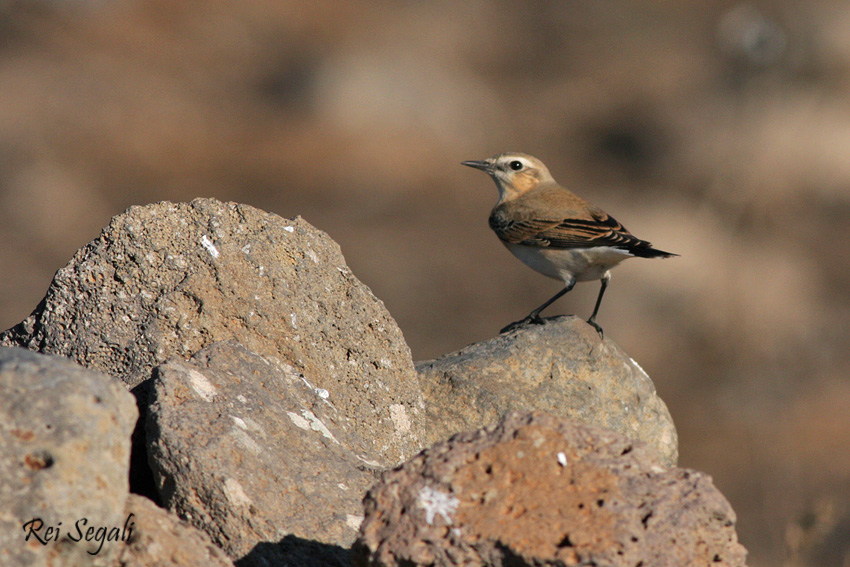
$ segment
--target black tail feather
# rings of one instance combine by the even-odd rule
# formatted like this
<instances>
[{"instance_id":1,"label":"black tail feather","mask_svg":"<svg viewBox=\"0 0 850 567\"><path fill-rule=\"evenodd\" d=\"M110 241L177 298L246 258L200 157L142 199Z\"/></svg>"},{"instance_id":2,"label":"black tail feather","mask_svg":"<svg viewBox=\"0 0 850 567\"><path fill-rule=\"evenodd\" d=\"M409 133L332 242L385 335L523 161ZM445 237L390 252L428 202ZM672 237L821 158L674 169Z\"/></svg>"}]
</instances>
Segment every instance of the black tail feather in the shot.
<instances>
[{"instance_id":1,"label":"black tail feather","mask_svg":"<svg viewBox=\"0 0 850 567\"><path fill-rule=\"evenodd\" d=\"M633 247L627 249L629 253L636 257L649 258L666 258L679 256L678 254L667 252L653 248L651 244L645 241L641 241L641 245Z\"/></svg>"}]
</instances>

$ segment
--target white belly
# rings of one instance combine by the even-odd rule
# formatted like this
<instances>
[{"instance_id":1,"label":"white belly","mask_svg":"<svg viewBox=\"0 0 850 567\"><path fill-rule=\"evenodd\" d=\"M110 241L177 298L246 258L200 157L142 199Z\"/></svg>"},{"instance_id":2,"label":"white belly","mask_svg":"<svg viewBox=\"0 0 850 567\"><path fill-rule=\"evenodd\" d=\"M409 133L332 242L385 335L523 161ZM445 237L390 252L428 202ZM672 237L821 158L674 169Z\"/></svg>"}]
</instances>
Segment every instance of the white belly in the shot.
<instances>
[{"instance_id":1,"label":"white belly","mask_svg":"<svg viewBox=\"0 0 850 567\"><path fill-rule=\"evenodd\" d=\"M581 249L562 249L538 248L506 243L506 247L520 260L533 269L549 277L562 280L566 282L574 281L589 281L600 279L607 271L626 259L632 257L629 253L623 250L606 246Z\"/></svg>"}]
</instances>

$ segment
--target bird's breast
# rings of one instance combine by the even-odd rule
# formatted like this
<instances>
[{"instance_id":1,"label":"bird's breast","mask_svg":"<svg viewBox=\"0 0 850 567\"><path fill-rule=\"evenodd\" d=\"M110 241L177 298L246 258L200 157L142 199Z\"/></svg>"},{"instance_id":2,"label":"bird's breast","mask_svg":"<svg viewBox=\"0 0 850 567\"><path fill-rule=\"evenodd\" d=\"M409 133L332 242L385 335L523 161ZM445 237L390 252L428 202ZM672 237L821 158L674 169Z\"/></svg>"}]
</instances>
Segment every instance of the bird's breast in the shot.
<instances>
[{"instance_id":1,"label":"bird's breast","mask_svg":"<svg viewBox=\"0 0 850 567\"><path fill-rule=\"evenodd\" d=\"M566 249L540 248L505 242L505 246L509 249L511 253L528 266L542 274L555 279L560 279L566 282L573 281L589 281L600 279L605 272L631 256L627 251L620 249L606 246Z\"/></svg>"}]
</instances>

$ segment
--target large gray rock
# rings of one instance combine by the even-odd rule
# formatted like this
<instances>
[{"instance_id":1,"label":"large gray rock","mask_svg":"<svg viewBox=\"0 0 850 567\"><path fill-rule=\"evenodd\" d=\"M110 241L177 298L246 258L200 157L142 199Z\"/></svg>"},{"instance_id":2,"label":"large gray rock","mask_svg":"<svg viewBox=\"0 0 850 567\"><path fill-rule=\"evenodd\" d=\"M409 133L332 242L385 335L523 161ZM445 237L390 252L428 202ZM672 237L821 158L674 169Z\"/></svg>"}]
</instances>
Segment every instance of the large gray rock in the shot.
<instances>
[{"instance_id":1,"label":"large gray rock","mask_svg":"<svg viewBox=\"0 0 850 567\"><path fill-rule=\"evenodd\" d=\"M108 565L124 544L114 539L125 527L124 505L128 494L128 475L131 435L138 413L133 396L119 382L59 357L42 355L22 349L0 348L0 563L4 565ZM94 529L86 542L87 529Z\"/></svg>"},{"instance_id":2,"label":"large gray rock","mask_svg":"<svg viewBox=\"0 0 850 567\"><path fill-rule=\"evenodd\" d=\"M462 434L427 450L384 477L365 498L366 517L353 553L356 564L389 567L432 566L436 567L605 565L615 567L745 566L746 551L736 540L734 511L704 473L661 466L655 450L613 432L540 413L511 413L495 427Z\"/></svg>"},{"instance_id":3,"label":"large gray rock","mask_svg":"<svg viewBox=\"0 0 850 567\"><path fill-rule=\"evenodd\" d=\"M222 550L213 544L207 535L167 511L160 508L147 498L132 493L127 500L125 515L132 520L132 533L121 550L117 565L121 567L233 567L233 563Z\"/></svg>"},{"instance_id":4,"label":"large gray rock","mask_svg":"<svg viewBox=\"0 0 850 567\"><path fill-rule=\"evenodd\" d=\"M546 320L543 325L530 325L469 346L434 360L420 362L416 364L427 409L427 444L432 444L460 431L466 431L493 424L507 411L539 410L609 429L645 442L657 450L666 465L675 465L678 457L677 433L672 418L649 377L638 364L610 339L601 339L594 329L575 316L562 316Z\"/></svg>"},{"instance_id":5,"label":"large gray rock","mask_svg":"<svg viewBox=\"0 0 850 567\"><path fill-rule=\"evenodd\" d=\"M113 218L99 237L77 252L69 264L57 272L43 302L25 321L0 335L0 344L64 355L82 364L119 378L132 387L147 379L153 367L174 358L186 358L215 342L235 340L257 353L276 357L301 371L315 386L327 390L336 409L359 429L362 439L390 461L399 462L421 449L421 398L410 354L398 327L381 302L349 270L336 243L300 218L288 220L248 206L199 198L189 203L162 203L133 207Z\"/></svg>"},{"instance_id":6,"label":"large gray rock","mask_svg":"<svg viewBox=\"0 0 850 567\"><path fill-rule=\"evenodd\" d=\"M357 394L339 385L333 393L316 388L306 377L280 361L261 357L236 344L219 343L201 351L189 362L172 362L156 367L152 400L147 420L149 458L165 506L207 533L241 566L331 564L343 562L359 528L363 495L378 477L374 470L391 464L358 434L358 426L336 407L338 399L356 398ZM314 563L303 563L298 558L310 541L320 544L311 551Z\"/></svg>"}]
</instances>

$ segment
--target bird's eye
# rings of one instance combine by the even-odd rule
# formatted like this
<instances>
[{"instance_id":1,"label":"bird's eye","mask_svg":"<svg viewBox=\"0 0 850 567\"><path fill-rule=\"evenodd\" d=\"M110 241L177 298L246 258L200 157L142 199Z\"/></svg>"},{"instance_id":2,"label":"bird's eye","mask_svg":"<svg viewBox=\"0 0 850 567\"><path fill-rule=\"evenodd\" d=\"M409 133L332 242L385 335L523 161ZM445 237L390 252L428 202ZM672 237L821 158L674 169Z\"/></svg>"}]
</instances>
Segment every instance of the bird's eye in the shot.
<instances>
[{"instance_id":1,"label":"bird's eye","mask_svg":"<svg viewBox=\"0 0 850 567\"><path fill-rule=\"evenodd\" d=\"M517 160L514 160L509 163L509 167L514 171L518 171L522 169L523 167L523 163Z\"/></svg>"}]
</instances>

